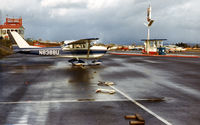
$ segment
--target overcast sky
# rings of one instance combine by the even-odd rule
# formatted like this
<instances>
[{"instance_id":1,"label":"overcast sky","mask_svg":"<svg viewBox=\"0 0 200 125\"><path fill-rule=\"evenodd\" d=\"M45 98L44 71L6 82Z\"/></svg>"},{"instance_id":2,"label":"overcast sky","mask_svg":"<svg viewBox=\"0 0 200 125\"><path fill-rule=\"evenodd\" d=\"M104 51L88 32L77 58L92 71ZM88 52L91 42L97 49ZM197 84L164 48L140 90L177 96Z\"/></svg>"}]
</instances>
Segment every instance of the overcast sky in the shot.
<instances>
[{"instance_id":1,"label":"overcast sky","mask_svg":"<svg viewBox=\"0 0 200 125\"><path fill-rule=\"evenodd\" d=\"M150 2L152 7L152 17L155 21L151 28L151 38L164 38L168 39L168 42L200 42L200 0L129 0L0 0L0 18L1 23L5 22L5 17L23 17L23 25L25 28L25 38L32 38L37 39L41 38L44 40L59 41L84 38L99 37L103 43L114 43L129 44L147 37L147 28L144 24L146 21L146 10Z\"/></svg>"}]
</instances>

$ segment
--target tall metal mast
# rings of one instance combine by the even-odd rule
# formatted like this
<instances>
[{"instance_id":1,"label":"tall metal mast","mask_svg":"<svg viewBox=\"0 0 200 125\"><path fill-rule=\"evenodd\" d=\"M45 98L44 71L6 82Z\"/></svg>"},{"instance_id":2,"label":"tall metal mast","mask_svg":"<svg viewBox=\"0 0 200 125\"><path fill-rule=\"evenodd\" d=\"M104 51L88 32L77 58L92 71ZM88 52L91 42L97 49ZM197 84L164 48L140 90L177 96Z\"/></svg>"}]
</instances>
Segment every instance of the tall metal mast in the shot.
<instances>
[{"instance_id":1,"label":"tall metal mast","mask_svg":"<svg viewBox=\"0 0 200 125\"><path fill-rule=\"evenodd\" d=\"M149 49L150 45L149 41L150 37L150 28L152 24L152 23L155 21L151 19L151 6L149 3L149 7L147 9L147 20L148 24L144 24L146 25L148 29L146 30L148 30L147 35L147 40L146 45L147 43L146 47L146 50L149 55Z\"/></svg>"}]
</instances>

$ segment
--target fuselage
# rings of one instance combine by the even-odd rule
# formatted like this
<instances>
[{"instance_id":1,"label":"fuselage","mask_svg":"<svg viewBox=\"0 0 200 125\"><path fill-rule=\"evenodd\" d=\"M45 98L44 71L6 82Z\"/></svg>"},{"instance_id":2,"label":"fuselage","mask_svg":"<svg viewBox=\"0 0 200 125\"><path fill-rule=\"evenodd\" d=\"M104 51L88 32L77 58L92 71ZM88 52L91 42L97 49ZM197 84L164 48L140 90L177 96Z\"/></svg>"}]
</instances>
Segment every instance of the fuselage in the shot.
<instances>
[{"instance_id":1,"label":"fuselage","mask_svg":"<svg viewBox=\"0 0 200 125\"><path fill-rule=\"evenodd\" d=\"M14 47L14 51L20 53L31 54L45 56L57 56L61 57L78 58L99 58L103 56L107 52L107 48L102 46L91 46L89 50L86 48L79 48L63 47L46 47L30 48L22 48Z\"/></svg>"}]
</instances>

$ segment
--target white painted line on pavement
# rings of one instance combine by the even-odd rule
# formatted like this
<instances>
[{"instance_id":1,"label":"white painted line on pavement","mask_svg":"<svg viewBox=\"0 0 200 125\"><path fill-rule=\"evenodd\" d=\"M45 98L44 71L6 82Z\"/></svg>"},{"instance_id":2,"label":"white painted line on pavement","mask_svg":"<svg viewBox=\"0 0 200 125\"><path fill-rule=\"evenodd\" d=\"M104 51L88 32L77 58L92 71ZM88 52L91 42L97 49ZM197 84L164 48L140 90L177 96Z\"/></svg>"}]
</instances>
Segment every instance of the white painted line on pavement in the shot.
<instances>
[{"instance_id":1,"label":"white painted line on pavement","mask_svg":"<svg viewBox=\"0 0 200 125\"><path fill-rule=\"evenodd\" d=\"M116 88L112 86L110 86L111 88L117 91L122 95L132 102L138 106L152 115L167 125L172 125L172 123L170 123L166 120L155 113L141 104L127 95L121 91Z\"/></svg>"},{"instance_id":2,"label":"white painted line on pavement","mask_svg":"<svg viewBox=\"0 0 200 125\"><path fill-rule=\"evenodd\" d=\"M107 100L103 99L105 100L101 99L103 100L99 99L98 100L92 99L80 99L74 100L76 99L72 100L56 100L42 101L23 101L9 102L4 101L6 102L0 102L0 106L2 104L35 104L50 103L60 103L75 102L104 102L119 101L130 101L126 99L109 99Z\"/></svg>"}]
</instances>

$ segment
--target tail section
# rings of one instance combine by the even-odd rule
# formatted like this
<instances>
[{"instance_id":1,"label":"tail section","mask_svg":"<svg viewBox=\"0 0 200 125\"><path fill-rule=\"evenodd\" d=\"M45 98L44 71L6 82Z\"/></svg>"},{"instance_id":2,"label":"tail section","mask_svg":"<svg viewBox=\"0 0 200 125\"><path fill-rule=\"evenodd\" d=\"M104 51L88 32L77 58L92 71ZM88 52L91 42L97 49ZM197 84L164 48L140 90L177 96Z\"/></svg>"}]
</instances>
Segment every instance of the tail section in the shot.
<instances>
[{"instance_id":1,"label":"tail section","mask_svg":"<svg viewBox=\"0 0 200 125\"><path fill-rule=\"evenodd\" d=\"M9 37L16 42L19 48L37 48L39 47L31 46L15 31L12 31L10 32L9 33Z\"/></svg>"}]
</instances>

